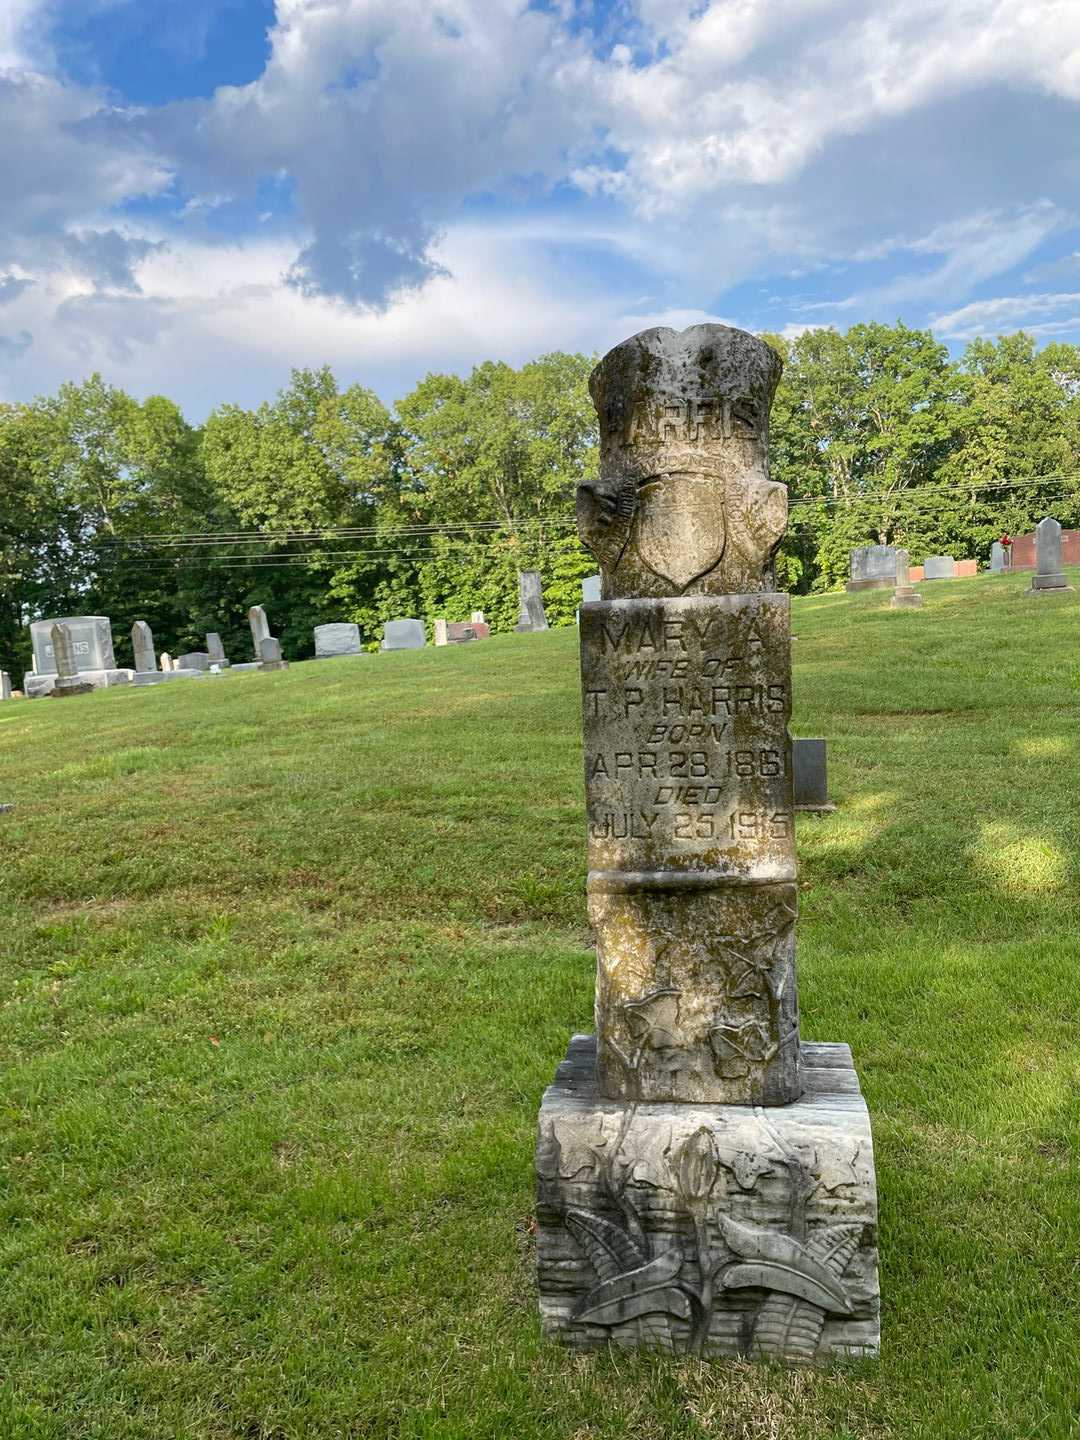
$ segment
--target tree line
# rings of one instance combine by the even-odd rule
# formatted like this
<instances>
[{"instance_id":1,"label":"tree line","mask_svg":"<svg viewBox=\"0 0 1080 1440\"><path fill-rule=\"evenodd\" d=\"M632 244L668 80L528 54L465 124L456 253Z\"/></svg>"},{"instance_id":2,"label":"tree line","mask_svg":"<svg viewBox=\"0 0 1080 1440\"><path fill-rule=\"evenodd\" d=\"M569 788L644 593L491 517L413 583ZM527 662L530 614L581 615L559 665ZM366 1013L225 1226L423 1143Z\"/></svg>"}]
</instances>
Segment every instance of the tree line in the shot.
<instances>
[{"instance_id":1,"label":"tree line","mask_svg":"<svg viewBox=\"0 0 1080 1440\"><path fill-rule=\"evenodd\" d=\"M517 622L517 570L540 570L551 623L572 623L583 576L596 570L574 526L574 488L597 470L597 433L586 383L594 358L554 352L521 367L485 361L465 377L430 374L391 409L361 384L341 388L329 368L296 370L277 398L249 411L226 403L194 427L171 400L157 395L140 402L96 376L25 404L0 405L0 667L20 676L29 663L28 621L79 612L110 615L124 664L132 622L148 620L161 650L201 649L207 630L219 630L234 657L250 650L246 609L262 603L289 656L312 654L312 628L329 620L353 620L373 645L385 620L407 615L458 620L481 608L498 631ZM828 590L845 581L851 547L873 542L905 545L916 562L929 552L985 559L1001 530L1025 533L1047 512L1069 527L1080 523L1080 347L1054 342L1040 349L1026 333L972 342L957 360L928 331L876 324L808 331L791 341L766 334L786 362L771 421L771 471L791 495L791 523L777 565L778 584L793 591Z\"/></svg>"}]
</instances>

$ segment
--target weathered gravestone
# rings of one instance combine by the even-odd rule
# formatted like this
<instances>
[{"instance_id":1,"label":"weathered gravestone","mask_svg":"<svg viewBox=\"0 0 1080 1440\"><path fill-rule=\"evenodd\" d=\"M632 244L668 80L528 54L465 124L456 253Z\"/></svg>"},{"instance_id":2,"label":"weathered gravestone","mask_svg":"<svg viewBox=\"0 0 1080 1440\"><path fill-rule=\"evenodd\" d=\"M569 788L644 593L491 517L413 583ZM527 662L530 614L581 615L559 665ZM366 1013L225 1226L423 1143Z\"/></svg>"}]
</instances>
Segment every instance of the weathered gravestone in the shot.
<instances>
[{"instance_id":1,"label":"weathered gravestone","mask_svg":"<svg viewBox=\"0 0 1080 1440\"><path fill-rule=\"evenodd\" d=\"M248 618L252 636L254 653L256 661L261 661L261 652L260 648L262 640L270 637L270 631L266 613L261 606L249 607Z\"/></svg>"},{"instance_id":2,"label":"weathered gravestone","mask_svg":"<svg viewBox=\"0 0 1080 1440\"><path fill-rule=\"evenodd\" d=\"M9 673L5 671L0 671L0 701L12 699L12 687Z\"/></svg>"},{"instance_id":3,"label":"weathered gravestone","mask_svg":"<svg viewBox=\"0 0 1080 1440\"><path fill-rule=\"evenodd\" d=\"M149 625L142 621L136 621L132 627L131 636L135 670L137 674L158 672L153 635Z\"/></svg>"},{"instance_id":4,"label":"weathered gravestone","mask_svg":"<svg viewBox=\"0 0 1080 1440\"><path fill-rule=\"evenodd\" d=\"M31 622L30 628L33 657L33 672L24 676L24 689L28 697L34 698L52 693L59 671L53 649L52 631L57 624L63 626L70 638L72 660L83 682L94 688L130 683L134 671L116 666L110 620L102 616L77 616Z\"/></svg>"},{"instance_id":5,"label":"weathered gravestone","mask_svg":"<svg viewBox=\"0 0 1080 1440\"><path fill-rule=\"evenodd\" d=\"M1057 592L1062 593L1072 590L1062 569L1062 544L1060 523L1051 517L1044 517L1036 527L1036 570L1032 577L1029 595L1039 595Z\"/></svg>"},{"instance_id":6,"label":"weathered gravestone","mask_svg":"<svg viewBox=\"0 0 1080 1440\"><path fill-rule=\"evenodd\" d=\"M162 652L160 658L160 667L163 672L170 672L173 668L174 663L171 655L167 652Z\"/></svg>"},{"instance_id":7,"label":"weathered gravestone","mask_svg":"<svg viewBox=\"0 0 1080 1440\"><path fill-rule=\"evenodd\" d=\"M909 552L900 548L897 552L896 573L896 589L890 600L890 608L920 608L923 604L923 596L915 591L909 581Z\"/></svg>"},{"instance_id":8,"label":"weathered gravestone","mask_svg":"<svg viewBox=\"0 0 1080 1440\"><path fill-rule=\"evenodd\" d=\"M264 671L271 671L289 669L288 662L283 659L280 641L277 637L264 637L260 642L260 657L259 670Z\"/></svg>"},{"instance_id":9,"label":"weathered gravestone","mask_svg":"<svg viewBox=\"0 0 1080 1440\"><path fill-rule=\"evenodd\" d=\"M1005 560L1005 548L1000 541L994 541L991 547L991 554L990 569L991 573L1004 573L1006 567Z\"/></svg>"},{"instance_id":10,"label":"weathered gravestone","mask_svg":"<svg viewBox=\"0 0 1080 1440\"><path fill-rule=\"evenodd\" d=\"M173 663L174 674L177 670L193 670L202 673L209 672L211 661L209 652L189 652L176 658Z\"/></svg>"},{"instance_id":11,"label":"weathered gravestone","mask_svg":"<svg viewBox=\"0 0 1080 1440\"><path fill-rule=\"evenodd\" d=\"M473 624L479 624L483 625L487 624L483 610L474 610L471 614L470 619Z\"/></svg>"},{"instance_id":12,"label":"weathered gravestone","mask_svg":"<svg viewBox=\"0 0 1080 1440\"><path fill-rule=\"evenodd\" d=\"M791 699L789 596L768 591L772 558L786 526L786 489L767 480L768 416L781 362L763 341L723 325L700 325L683 332L651 329L613 349L590 377L601 433L600 480L578 489L581 538L601 562L606 600L581 607L581 649L589 855L588 905L597 943L596 1037L576 1036L541 1106L537 1152L539 1293L545 1333L577 1348L616 1346L802 1362L847 1354L875 1355L879 1340L875 1178L869 1121L847 1045L800 1043L793 951L797 896L789 719Z\"/></svg>"},{"instance_id":13,"label":"weathered gravestone","mask_svg":"<svg viewBox=\"0 0 1080 1440\"><path fill-rule=\"evenodd\" d=\"M360 630L357 624L341 622L321 625L314 628L315 658L332 658L342 656L361 656L365 653L362 648Z\"/></svg>"},{"instance_id":14,"label":"weathered gravestone","mask_svg":"<svg viewBox=\"0 0 1080 1440\"><path fill-rule=\"evenodd\" d=\"M583 604L598 601L602 598L602 577L598 575L592 575L583 578L581 583L582 593L581 599Z\"/></svg>"},{"instance_id":15,"label":"weathered gravestone","mask_svg":"<svg viewBox=\"0 0 1080 1440\"><path fill-rule=\"evenodd\" d=\"M423 622L417 619L407 618L385 622L381 646L382 651L424 648L426 644L426 636Z\"/></svg>"},{"instance_id":16,"label":"weathered gravestone","mask_svg":"<svg viewBox=\"0 0 1080 1440\"><path fill-rule=\"evenodd\" d=\"M56 678L51 693L55 697L73 696L89 693L96 687L81 678L76 657L74 634L66 623L57 623L52 626L50 640L51 657L56 666Z\"/></svg>"},{"instance_id":17,"label":"weathered gravestone","mask_svg":"<svg viewBox=\"0 0 1080 1440\"><path fill-rule=\"evenodd\" d=\"M515 627L515 632L534 632L545 631L549 628L543 604L541 577L538 571L529 570L518 572L520 611L519 621Z\"/></svg>"},{"instance_id":18,"label":"weathered gravestone","mask_svg":"<svg viewBox=\"0 0 1080 1440\"><path fill-rule=\"evenodd\" d=\"M223 643L220 634L216 632L209 632L206 637L207 650L210 660L210 665L224 669L229 667L229 662L225 654Z\"/></svg>"},{"instance_id":19,"label":"weathered gravestone","mask_svg":"<svg viewBox=\"0 0 1080 1440\"><path fill-rule=\"evenodd\" d=\"M954 557L948 556L930 556L925 559L923 567L923 577L925 581L956 578L956 563Z\"/></svg>"},{"instance_id":20,"label":"weathered gravestone","mask_svg":"<svg viewBox=\"0 0 1080 1440\"><path fill-rule=\"evenodd\" d=\"M891 588L895 583L896 561L896 550L893 546L872 545L852 550L849 556L850 577L846 589L852 592L877 588Z\"/></svg>"}]
</instances>

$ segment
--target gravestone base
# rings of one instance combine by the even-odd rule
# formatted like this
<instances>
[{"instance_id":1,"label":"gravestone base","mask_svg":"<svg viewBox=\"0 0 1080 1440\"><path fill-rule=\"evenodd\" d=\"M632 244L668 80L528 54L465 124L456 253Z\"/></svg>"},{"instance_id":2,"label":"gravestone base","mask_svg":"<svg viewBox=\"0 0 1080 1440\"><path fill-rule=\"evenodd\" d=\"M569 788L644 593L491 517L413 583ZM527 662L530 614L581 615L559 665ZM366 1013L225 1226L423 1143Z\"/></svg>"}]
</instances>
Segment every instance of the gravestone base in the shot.
<instances>
[{"instance_id":1,"label":"gravestone base","mask_svg":"<svg viewBox=\"0 0 1080 1440\"><path fill-rule=\"evenodd\" d=\"M890 608L918 608L923 606L923 595L908 587L896 591L890 601Z\"/></svg>"},{"instance_id":2,"label":"gravestone base","mask_svg":"<svg viewBox=\"0 0 1080 1440\"><path fill-rule=\"evenodd\" d=\"M885 576L887 577L855 580L849 580L844 587L847 593L856 593L868 590L883 589L891 589L895 584L895 576Z\"/></svg>"},{"instance_id":3,"label":"gravestone base","mask_svg":"<svg viewBox=\"0 0 1080 1440\"><path fill-rule=\"evenodd\" d=\"M234 674L239 673L246 673L260 670L261 666L261 662L245 662L230 665L230 673Z\"/></svg>"},{"instance_id":4,"label":"gravestone base","mask_svg":"<svg viewBox=\"0 0 1080 1440\"><path fill-rule=\"evenodd\" d=\"M169 671L135 672L131 683L136 686L145 686L158 684L163 682L181 678L202 678L210 672L187 668L180 668Z\"/></svg>"},{"instance_id":5,"label":"gravestone base","mask_svg":"<svg viewBox=\"0 0 1080 1440\"><path fill-rule=\"evenodd\" d=\"M540 1306L544 1334L574 1349L621 1348L810 1364L842 1357L876 1357L880 1340L876 1183L870 1121L847 1045L811 1043L802 1046L804 1089L800 1100L781 1107L623 1102L600 1097L595 1077L596 1037L576 1034L541 1104L537 1150L537 1256Z\"/></svg>"},{"instance_id":6,"label":"gravestone base","mask_svg":"<svg viewBox=\"0 0 1080 1440\"><path fill-rule=\"evenodd\" d=\"M285 670L289 669L289 662L282 660L276 661L261 661L255 668L262 672L267 672Z\"/></svg>"},{"instance_id":7,"label":"gravestone base","mask_svg":"<svg viewBox=\"0 0 1080 1440\"><path fill-rule=\"evenodd\" d=\"M56 683L50 693L52 698L65 698L93 693L97 687L80 679L68 680L61 678Z\"/></svg>"},{"instance_id":8,"label":"gravestone base","mask_svg":"<svg viewBox=\"0 0 1080 1440\"><path fill-rule=\"evenodd\" d=\"M111 669L79 671L77 678L80 684L84 684L93 689L132 683L136 672L128 669ZM24 674L24 692L27 698L40 698L53 694L59 677L54 674Z\"/></svg>"},{"instance_id":9,"label":"gravestone base","mask_svg":"<svg viewBox=\"0 0 1080 1440\"><path fill-rule=\"evenodd\" d=\"M1066 576L1062 573L1055 574L1033 575L1030 588L1026 593L1029 596L1072 592L1075 588L1068 584Z\"/></svg>"}]
</instances>

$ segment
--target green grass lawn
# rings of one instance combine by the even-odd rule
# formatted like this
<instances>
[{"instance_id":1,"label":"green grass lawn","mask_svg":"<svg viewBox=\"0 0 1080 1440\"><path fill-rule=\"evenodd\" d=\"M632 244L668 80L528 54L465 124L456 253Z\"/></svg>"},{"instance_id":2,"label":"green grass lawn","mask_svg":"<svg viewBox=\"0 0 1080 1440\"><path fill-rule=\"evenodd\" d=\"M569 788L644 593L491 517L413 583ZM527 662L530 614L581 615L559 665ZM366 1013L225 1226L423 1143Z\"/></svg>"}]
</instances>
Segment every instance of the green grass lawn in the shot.
<instances>
[{"instance_id":1,"label":"green grass lawn","mask_svg":"<svg viewBox=\"0 0 1080 1440\"><path fill-rule=\"evenodd\" d=\"M1022 576L924 584L925 610L890 612L883 592L795 601L795 733L828 736L834 815L800 818L799 970L804 1036L851 1043L873 1119L880 1195L883 1315L881 1362L808 1374L620 1355L574 1358L540 1340L532 1272L532 1148L538 1103L573 1030L591 1028L593 964L584 905L585 848L575 632L503 637L472 646L295 665L288 670L0 707L0 855L0 1048L5 1068L1 1131L0 1440L325 1440L355 1437L557 1437L561 1440L806 1437L1065 1437L1080 1432L1080 594L1027 600Z\"/></svg>"}]
</instances>

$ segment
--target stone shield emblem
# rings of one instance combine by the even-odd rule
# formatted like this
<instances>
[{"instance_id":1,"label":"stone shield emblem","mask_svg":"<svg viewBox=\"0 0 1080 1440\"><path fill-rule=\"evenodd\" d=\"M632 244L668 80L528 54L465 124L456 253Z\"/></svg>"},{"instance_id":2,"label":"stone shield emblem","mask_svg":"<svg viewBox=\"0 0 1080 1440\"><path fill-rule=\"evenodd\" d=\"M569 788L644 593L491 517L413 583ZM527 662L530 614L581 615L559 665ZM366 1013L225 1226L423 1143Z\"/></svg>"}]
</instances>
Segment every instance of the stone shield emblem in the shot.
<instances>
[{"instance_id":1,"label":"stone shield emblem","mask_svg":"<svg viewBox=\"0 0 1080 1440\"><path fill-rule=\"evenodd\" d=\"M638 553L647 567L680 590L711 570L720 562L725 549L726 535L723 498L724 488L714 475L690 471L673 471L655 476L639 488L635 540Z\"/></svg>"}]
</instances>

